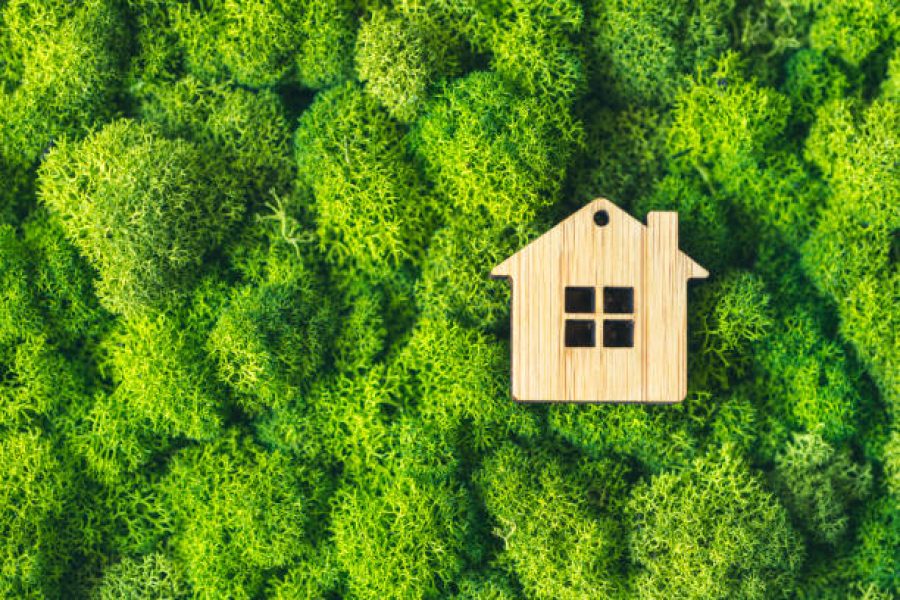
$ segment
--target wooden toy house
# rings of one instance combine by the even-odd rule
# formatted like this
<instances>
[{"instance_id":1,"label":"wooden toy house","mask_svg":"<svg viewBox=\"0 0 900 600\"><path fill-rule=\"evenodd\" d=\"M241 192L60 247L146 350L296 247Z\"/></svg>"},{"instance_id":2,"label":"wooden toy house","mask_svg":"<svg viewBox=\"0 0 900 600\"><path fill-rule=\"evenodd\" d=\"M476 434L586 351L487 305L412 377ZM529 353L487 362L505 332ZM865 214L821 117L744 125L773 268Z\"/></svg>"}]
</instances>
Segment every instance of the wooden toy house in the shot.
<instances>
[{"instance_id":1,"label":"wooden toy house","mask_svg":"<svg viewBox=\"0 0 900 600\"><path fill-rule=\"evenodd\" d=\"M678 217L676 212L649 212L646 226L606 199L597 198L546 233L492 269L491 277L511 279L512 291L511 324L511 390L514 401L609 402L681 402L687 393L687 280L706 278L709 272L678 249Z\"/></svg>"}]
</instances>

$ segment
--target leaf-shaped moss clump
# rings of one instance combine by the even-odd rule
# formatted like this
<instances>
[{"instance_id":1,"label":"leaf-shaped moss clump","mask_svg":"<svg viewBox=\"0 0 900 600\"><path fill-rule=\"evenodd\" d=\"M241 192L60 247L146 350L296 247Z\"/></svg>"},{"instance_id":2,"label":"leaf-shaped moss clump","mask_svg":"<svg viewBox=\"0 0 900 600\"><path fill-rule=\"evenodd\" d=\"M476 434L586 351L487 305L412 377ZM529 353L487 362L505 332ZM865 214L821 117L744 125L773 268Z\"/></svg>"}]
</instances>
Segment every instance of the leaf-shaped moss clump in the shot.
<instances>
[{"instance_id":1,"label":"leaf-shaped moss clump","mask_svg":"<svg viewBox=\"0 0 900 600\"><path fill-rule=\"evenodd\" d=\"M143 310L159 308L183 294L210 250L220 244L243 211L243 205L228 186L228 180L209 170L210 160L188 141L164 139L150 126L129 120L121 120L110 124L80 142L61 141L48 156L40 170L40 194L43 201L60 220L66 233L99 272L98 293L107 309L117 313L136 314Z\"/></svg>"}]
</instances>

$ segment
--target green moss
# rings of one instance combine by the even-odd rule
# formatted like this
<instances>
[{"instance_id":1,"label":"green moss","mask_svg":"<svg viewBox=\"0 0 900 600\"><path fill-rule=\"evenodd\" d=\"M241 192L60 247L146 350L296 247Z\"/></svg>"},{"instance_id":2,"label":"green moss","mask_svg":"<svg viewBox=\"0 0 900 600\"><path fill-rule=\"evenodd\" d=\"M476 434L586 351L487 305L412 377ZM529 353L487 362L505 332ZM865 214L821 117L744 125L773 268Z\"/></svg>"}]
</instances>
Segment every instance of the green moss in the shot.
<instances>
[{"instance_id":1,"label":"green moss","mask_svg":"<svg viewBox=\"0 0 900 600\"><path fill-rule=\"evenodd\" d=\"M180 137L195 143L213 162L220 173L228 172L231 186L244 193L258 204L271 199L271 194L285 194L295 173L290 147L289 128L280 97L268 90L252 91L225 84L206 84L191 75L172 83L147 86L141 90L141 119L158 124L166 137Z\"/></svg>"},{"instance_id":2,"label":"green moss","mask_svg":"<svg viewBox=\"0 0 900 600\"><path fill-rule=\"evenodd\" d=\"M303 395L294 395L284 407L260 420L257 428L260 439L269 445L307 460L339 468L344 475L356 480L379 466L381 457L388 451L392 439L389 435L390 425L387 417L401 409L400 388L407 382L394 371L388 369L380 362L367 371L353 375L341 374L319 379L311 390Z\"/></svg>"},{"instance_id":3,"label":"green moss","mask_svg":"<svg viewBox=\"0 0 900 600\"><path fill-rule=\"evenodd\" d=\"M18 224L33 207L35 203L34 194L35 183L32 172L27 168L0 157L0 177L6 183L0 193L0 223L13 225Z\"/></svg>"},{"instance_id":4,"label":"green moss","mask_svg":"<svg viewBox=\"0 0 900 600\"><path fill-rule=\"evenodd\" d=\"M479 573L466 576L458 583L459 593L452 598L456 600L512 600L520 596L518 589L510 582L510 578L501 571L497 570L491 570L486 573Z\"/></svg>"},{"instance_id":5,"label":"green moss","mask_svg":"<svg viewBox=\"0 0 900 600\"><path fill-rule=\"evenodd\" d=\"M38 210L23 225L24 230L20 236L12 227L0 225L0 282L4 291L0 296L0 353L13 352L15 346L24 340L38 340L39 345L59 346L71 352L73 356L80 353L83 340L98 333L106 319L106 314L100 310L93 288L93 274L75 250L64 237L57 223L48 220L46 211Z\"/></svg>"},{"instance_id":6,"label":"green moss","mask_svg":"<svg viewBox=\"0 0 900 600\"><path fill-rule=\"evenodd\" d=\"M40 331L40 316L34 305L34 301L28 276L29 266L27 251L24 245L18 237L14 228L8 225L0 225L0 285L0 334L0 347L14 343L21 335Z\"/></svg>"},{"instance_id":7,"label":"green moss","mask_svg":"<svg viewBox=\"0 0 900 600\"><path fill-rule=\"evenodd\" d=\"M701 71L690 86L676 96L672 116L672 124L668 136L668 150L677 160L677 165L687 170L695 170L709 183L727 186L732 182L743 181L742 172L757 166L766 152L785 126L789 105L785 98L773 90L759 86L744 78L741 60L737 54L727 53L715 63L714 68Z\"/></svg>"},{"instance_id":8,"label":"green moss","mask_svg":"<svg viewBox=\"0 0 900 600\"><path fill-rule=\"evenodd\" d=\"M501 344L476 331L437 319L423 319L417 323L414 332L399 359L404 368L414 373L428 374L417 378L416 398L420 414L425 422L429 422L447 435L481 451L487 450L512 434L526 438L538 436L539 428L535 415L514 403L488 401L492 399L507 397L509 390L508 362L509 350L507 344Z\"/></svg>"},{"instance_id":9,"label":"green moss","mask_svg":"<svg viewBox=\"0 0 900 600\"><path fill-rule=\"evenodd\" d=\"M334 311L314 277L297 257L289 255L285 257L274 257L268 262L265 279L234 290L228 303L221 312L209 338L210 351L217 361L219 378L231 386L237 394L238 404L252 414L283 403L294 389L306 389L315 375L324 365L333 329Z\"/></svg>"},{"instance_id":10,"label":"green moss","mask_svg":"<svg viewBox=\"0 0 900 600\"><path fill-rule=\"evenodd\" d=\"M242 84L256 88L273 86L297 78L302 85L314 88L326 87L348 76L352 66L352 50L355 37L354 2L346 0L317 0L313 2L261 0L238 2L234 0L215 0L197 4L173 2L168 10L171 21L171 30L177 34L187 71L206 81L233 79Z\"/></svg>"},{"instance_id":11,"label":"green moss","mask_svg":"<svg viewBox=\"0 0 900 600\"><path fill-rule=\"evenodd\" d=\"M360 80L366 84L366 91L379 100L392 116L402 121L411 121L421 112L438 77L456 74L460 68L460 57L463 51L461 40L440 12L430 8L393 13L378 9L361 25L356 46L356 70Z\"/></svg>"},{"instance_id":12,"label":"green moss","mask_svg":"<svg viewBox=\"0 0 900 600\"><path fill-rule=\"evenodd\" d=\"M40 170L40 198L60 220L66 234L86 256L101 275L96 290L104 305L113 312L128 314L159 307L184 290L193 278L206 253L222 241L231 226L241 215L243 206L227 183L207 170L208 160L192 143L160 137L152 127L129 120L119 120L96 132L80 143L62 141L51 151Z\"/></svg>"},{"instance_id":13,"label":"green moss","mask_svg":"<svg viewBox=\"0 0 900 600\"><path fill-rule=\"evenodd\" d=\"M230 431L209 445L184 449L174 457L163 485L174 518L173 555L183 568L185 577L195 594L241 598L254 597L261 592L270 572L288 565L302 554L306 544L304 528L312 519L310 494L316 487L320 475L315 471L291 464L286 456L278 451L268 452L236 432Z\"/></svg>"},{"instance_id":14,"label":"green moss","mask_svg":"<svg viewBox=\"0 0 900 600\"><path fill-rule=\"evenodd\" d=\"M900 48L895 47L893 54L890 59L888 65L887 74L881 85L881 93L882 97L888 100L896 101L900 100Z\"/></svg>"},{"instance_id":15,"label":"green moss","mask_svg":"<svg viewBox=\"0 0 900 600\"><path fill-rule=\"evenodd\" d=\"M485 463L476 478L492 521L494 535L503 542L498 560L512 569L529 597L561 599L592 597L618 597L626 588L619 571L624 548L620 517L623 490L622 469L610 461L573 467L564 467L550 452L526 451L508 443L501 446ZM604 481L602 488L591 483L598 480Z\"/></svg>"},{"instance_id":16,"label":"green moss","mask_svg":"<svg viewBox=\"0 0 900 600\"><path fill-rule=\"evenodd\" d=\"M767 433L760 430L761 418L760 411L750 398L750 393L744 387L735 390L721 402L717 403L710 427L709 437L713 445L733 447L735 453L739 453L744 456L752 456L758 446L760 437Z\"/></svg>"},{"instance_id":17,"label":"green moss","mask_svg":"<svg viewBox=\"0 0 900 600\"><path fill-rule=\"evenodd\" d=\"M72 3L61 0L48 0L35 3L25 0L4 2L0 16L3 32L0 47L4 53L0 61L4 66L3 88L0 97L0 159L12 165L31 166L50 145L62 136L82 136L91 128L108 120L114 115L123 59L124 28L122 18L113 2L100 0Z\"/></svg>"},{"instance_id":18,"label":"green moss","mask_svg":"<svg viewBox=\"0 0 900 600\"><path fill-rule=\"evenodd\" d=\"M711 196L722 204L737 244L744 247L754 244L769 246L786 242L796 247L807 236L813 220L814 207L822 195L821 184L813 178L796 154L796 148L786 147L784 141L791 107L789 99L773 89L759 85L755 79L746 75L745 63L737 54L729 53L718 60L713 71L699 73L690 86L676 96L667 142L671 169L683 177L698 178Z\"/></svg>"},{"instance_id":19,"label":"green moss","mask_svg":"<svg viewBox=\"0 0 900 600\"><path fill-rule=\"evenodd\" d=\"M0 387L0 429L34 426L58 413L63 412L69 404L83 402L85 398L85 377L78 365L69 360L41 334L23 338L2 357L6 367Z\"/></svg>"},{"instance_id":20,"label":"green moss","mask_svg":"<svg viewBox=\"0 0 900 600\"><path fill-rule=\"evenodd\" d=\"M757 57L753 62L753 71L767 81L777 78L779 67L783 65L785 56L809 45L809 30L814 17L815 9L819 2L808 0L766 0L762 2L750 4L737 11L737 28L740 36L735 40L742 51Z\"/></svg>"},{"instance_id":21,"label":"green moss","mask_svg":"<svg viewBox=\"0 0 900 600\"><path fill-rule=\"evenodd\" d=\"M114 401L110 394L100 392L95 395L93 403L84 409L85 414L72 426L71 443L75 454L85 462L85 469L94 479L109 485L120 483L134 475L149 464L155 454L161 453L169 447L168 440L154 432L154 427L129 411L128 407L120 401Z\"/></svg>"},{"instance_id":22,"label":"green moss","mask_svg":"<svg viewBox=\"0 0 900 600\"><path fill-rule=\"evenodd\" d=\"M582 8L578 3L568 0L550 3L531 0L512 0L507 2L477 4L481 23L474 29L472 37L477 46L483 45L491 51L491 68L529 93L559 104L564 107L586 89L586 82L583 51L575 42L582 28L584 17Z\"/></svg>"},{"instance_id":23,"label":"green moss","mask_svg":"<svg viewBox=\"0 0 900 600\"><path fill-rule=\"evenodd\" d=\"M662 177L664 170L665 144L668 121L666 113L653 109L632 107L621 110L614 110L591 103L585 107L585 146L589 149L581 159L575 185L575 200L586 202L600 196L605 197L624 207L633 206L634 202L649 193L655 181Z\"/></svg>"},{"instance_id":24,"label":"green moss","mask_svg":"<svg viewBox=\"0 0 900 600\"><path fill-rule=\"evenodd\" d=\"M857 66L895 32L900 24L890 2L882 0L841 0L833 2L822 2L811 26L809 37L812 48L835 55L851 65Z\"/></svg>"},{"instance_id":25,"label":"green moss","mask_svg":"<svg viewBox=\"0 0 900 600\"><path fill-rule=\"evenodd\" d=\"M421 34L408 23L398 17L382 12L375 12L361 28L357 43L356 66L360 80L366 82L366 90L378 99L393 116L402 121L411 120L421 109L427 97L427 90L436 67L431 61L437 58L430 55Z\"/></svg>"},{"instance_id":26,"label":"green moss","mask_svg":"<svg viewBox=\"0 0 900 600\"><path fill-rule=\"evenodd\" d=\"M684 406L660 407L628 405L582 406L555 405L548 408L548 419L550 428L571 444L589 456L600 457L610 454L622 456L624 460L636 461L645 470L653 472L689 461L696 453L694 436L682 415Z\"/></svg>"},{"instance_id":27,"label":"green moss","mask_svg":"<svg viewBox=\"0 0 900 600\"><path fill-rule=\"evenodd\" d=\"M409 163L402 130L358 85L348 83L320 93L311 107L302 117L294 140L300 182L311 189L313 197L311 208L317 227L319 245L327 260L337 265L352 267L365 272L374 272L395 267L402 261L416 258L421 251L429 222L428 205L416 172Z\"/></svg>"},{"instance_id":28,"label":"green moss","mask_svg":"<svg viewBox=\"0 0 900 600\"><path fill-rule=\"evenodd\" d=\"M336 590L340 589L341 575L336 560L334 547L330 545L322 548L311 549L308 557L304 557L287 571L282 577L273 577L269 582L266 592L266 596L277 600L291 600L295 598L329 598L336 594Z\"/></svg>"},{"instance_id":29,"label":"green moss","mask_svg":"<svg viewBox=\"0 0 900 600\"><path fill-rule=\"evenodd\" d=\"M72 494L69 504L65 531L84 565L68 564L69 574L78 580L72 587L96 584L101 572L121 558L129 557L140 558L163 551L174 530L173 517L160 486L161 475L152 468L147 468L120 481L99 484L78 469L77 493ZM183 580L179 564L172 576ZM165 551L168 558L173 558Z\"/></svg>"},{"instance_id":30,"label":"green moss","mask_svg":"<svg viewBox=\"0 0 900 600\"><path fill-rule=\"evenodd\" d=\"M852 558L856 570L863 581L870 582L888 594L897 592L897 580L896 576L898 559L894 550L900 542L900 513L897 509L896 496L879 498L866 504L857 536L858 540Z\"/></svg>"},{"instance_id":31,"label":"green moss","mask_svg":"<svg viewBox=\"0 0 900 600\"><path fill-rule=\"evenodd\" d=\"M370 368L385 349L387 332L384 322L383 308L384 302L383 295L373 290L350 291L346 300L347 307L340 317L340 330L335 341L334 363L337 370L346 373L357 373Z\"/></svg>"},{"instance_id":32,"label":"green moss","mask_svg":"<svg viewBox=\"0 0 900 600\"><path fill-rule=\"evenodd\" d=\"M138 600L150 597L168 600L188 597L187 588L177 570L173 560L166 555L153 553L139 558L126 558L105 570L103 578L94 595L100 600Z\"/></svg>"},{"instance_id":33,"label":"green moss","mask_svg":"<svg viewBox=\"0 0 900 600\"><path fill-rule=\"evenodd\" d=\"M891 430L890 436L883 449L884 472L884 478L888 491L895 497L900 497L900 430L895 428Z\"/></svg>"},{"instance_id":34,"label":"green moss","mask_svg":"<svg viewBox=\"0 0 900 600\"><path fill-rule=\"evenodd\" d=\"M462 565L460 556L465 546L465 496L462 488L451 481L434 483L422 482L413 477L396 475L378 491L362 488L345 489L339 494L333 519L334 537L339 563L348 576L348 587L355 596L362 598L377 598L390 593L413 598L436 597L441 588L454 580Z\"/></svg>"},{"instance_id":35,"label":"green moss","mask_svg":"<svg viewBox=\"0 0 900 600\"><path fill-rule=\"evenodd\" d=\"M866 497L871 485L871 474L868 468L854 463L847 453L838 452L817 434L798 434L776 458L775 481L787 508L815 540L835 544L846 534L849 520L847 511L851 504Z\"/></svg>"},{"instance_id":36,"label":"green moss","mask_svg":"<svg viewBox=\"0 0 900 600\"><path fill-rule=\"evenodd\" d=\"M173 29L173 15L170 7L174 4L169 0L125 0L126 15L132 24L133 53L130 58L126 81L131 92L140 91L143 86L151 82L170 81L178 77L183 70L182 63L182 52L177 31Z\"/></svg>"},{"instance_id":37,"label":"green moss","mask_svg":"<svg viewBox=\"0 0 900 600\"><path fill-rule=\"evenodd\" d=\"M414 139L415 151L424 159L426 172L442 199L442 211L450 217L478 218L486 216L491 224L501 227L526 222L534 218L538 211L557 201L568 160L581 138L581 126L550 103L519 94L501 78L490 72L475 72L451 84L434 102L418 124Z\"/></svg>"},{"instance_id":38,"label":"green moss","mask_svg":"<svg viewBox=\"0 0 900 600\"><path fill-rule=\"evenodd\" d=\"M847 78L841 70L823 54L809 49L803 49L794 54L785 65L786 75L783 89L794 105L794 117L807 122L812 121L817 107L827 101L843 97L848 87Z\"/></svg>"},{"instance_id":39,"label":"green moss","mask_svg":"<svg viewBox=\"0 0 900 600\"><path fill-rule=\"evenodd\" d=\"M691 358L692 381L696 382L700 389L708 389L713 386L728 387L729 382L747 371L754 361L753 346L769 334L774 324L769 306L770 300L761 280L748 273L732 272L714 283L700 289L692 309L691 335L698 340L698 348Z\"/></svg>"},{"instance_id":40,"label":"green moss","mask_svg":"<svg viewBox=\"0 0 900 600\"><path fill-rule=\"evenodd\" d=\"M772 423L778 422L780 427L818 432L828 441L844 441L856 431L860 395L858 387L859 371L850 364L839 345L826 338L815 318L804 310L797 310L774 323L773 332L760 349L758 358L759 372L764 382L758 389L759 399L766 408L767 418ZM776 433L778 428L772 427L770 442L779 446L787 441L785 435Z\"/></svg>"},{"instance_id":41,"label":"green moss","mask_svg":"<svg viewBox=\"0 0 900 600\"><path fill-rule=\"evenodd\" d=\"M353 66L353 54L357 24L356 20L357 4L354 0L318 0L308 3L300 26L302 35L296 59L297 76L300 83L308 88L323 89L350 78Z\"/></svg>"},{"instance_id":42,"label":"green moss","mask_svg":"<svg viewBox=\"0 0 900 600\"><path fill-rule=\"evenodd\" d=\"M691 467L681 471L662 473L634 487L628 507L631 557L640 566L635 580L639 597L728 598L767 598L788 596L794 579L804 557L802 544L789 523L786 511L764 488L759 479L740 461L726 454L698 458Z\"/></svg>"},{"instance_id":43,"label":"green moss","mask_svg":"<svg viewBox=\"0 0 900 600\"><path fill-rule=\"evenodd\" d=\"M512 227L500 232L486 227L484 223L472 220L452 224L437 231L431 240L416 289L416 302L423 315L432 318L451 318L465 325L494 329L505 328L508 324L508 316L510 291L508 284L487 279L484 275L521 247L539 235L535 227Z\"/></svg>"},{"instance_id":44,"label":"green moss","mask_svg":"<svg viewBox=\"0 0 900 600\"><path fill-rule=\"evenodd\" d=\"M36 430L0 434L0 472L3 484L0 488L0 561L3 565L0 575L0 594L9 597L40 597L52 593L59 582L64 551L56 543L57 522L62 512L67 480L49 441Z\"/></svg>"},{"instance_id":45,"label":"green moss","mask_svg":"<svg viewBox=\"0 0 900 600\"><path fill-rule=\"evenodd\" d=\"M734 235L729 218L727 204L719 197L710 193L698 179L668 175L658 180L654 188L634 204L635 216L640 217L651 211L677 211L679 220L679 247L715 276L721 275L728 265L734 261L737 251ZM702 314L701 310L694 314Z\"/></svg>"},{"instance_id":46,"label":"green moss","mask_svg":"<svg viewBox=\"0 0 900 600\"><path fill-rule=\"evenodd\" d=\"M589 4L591 16L589 27L595 79L600 87L618 103L667 104L687 84L687 77L697 69L705 66L728 47L731 41L728 21L735 7L733 0L706 0L699 2L678 1L674 2L599 0Z\"/></svg>"},{"instance_id":47,"label":"green moss","mask_svg":"<svg viewBox=\"0 0 900 600\"><path fill-rule=\"evenodd\" d=\"M890 402L896 405L900 383L895 366L900 358L896 335L896 311L883 311L882 307L891 306L900 286L900 274L896 267L896 235L900 222L896 207L900 191L898 184L896 133L900 119L900 111L895 103L877 100L857 118L850 104L837 101L821 108L806 146L806 156L821 169L828 184L828 199L822 207L818 224L803 248L803 265L817 287L837 304L842 336L852 344Z\"/></svg>"},{"instance_id":48,"label":"green moss","mask_svg":"<svg viewBox=\"0 0 900 600\"><path fill-rule=\"evenodd\" d=\"M454 583L467 559L477 558L480 550L471 541L472 515L471 497L456 476L456 460L450 447L422 430L417 423L398 419L390 440L389 464L381 465L374 463L350 486L343 486L335 495L332 516L332 529L338 563L347 575L348 592L360 598L377 598L386 595L414 598L438 597Z\"/></svg>"},{"instance_id":49,"label":"green moss","mask_svg":"<svg viewBox=\"0 0 900 600\"><path fill-rule=\"evenodd\" d=\"M23 232L22 238L30 257L31 269L30 287L35 303L43 313L43 325L50 333L54 341L69 348L77 347L83 338L95 339L110 316L101 307L96 296L93 271L71 242L66 238L64 230L57 220L50 218L46 210L36 208L22 226Z\"/></svg>"},{"instance_id":50,"label":"green moss","mask_svg":"<svg viewBox=\"0 0 900 600\"><path fill-rule=\"evenodd\" d=\"M221 411L221 390L216 387L214 379L214 367L201 353L204 331L186 327L183 321L161 315L155 318L141 317L124 321L105 341L107 359L104 365L117 385L110 399L112 403L122 405L133 418L160 435L176 437L183 436L193 439L209 439L220 433Z\"/></svg>"},{"instance_id":51,"label":"green moss","mask_svg":"<svg viewBox=\"0 0 900 600\"><path fill-rule=\"evenodd\" d=\"M237 2L229 0L218 0L193 6L189 4L174 4L172 9L172 28L178 35L184 50L188 70L202 78L209 79L231 75L240 83L254 87L272 85L284 78L290 67L290 58L296 51L300 29L299 22L303 13L303 4L298 1L276 2L269 0L256 0L249 2Z\"/></svg>"}]
</instances>

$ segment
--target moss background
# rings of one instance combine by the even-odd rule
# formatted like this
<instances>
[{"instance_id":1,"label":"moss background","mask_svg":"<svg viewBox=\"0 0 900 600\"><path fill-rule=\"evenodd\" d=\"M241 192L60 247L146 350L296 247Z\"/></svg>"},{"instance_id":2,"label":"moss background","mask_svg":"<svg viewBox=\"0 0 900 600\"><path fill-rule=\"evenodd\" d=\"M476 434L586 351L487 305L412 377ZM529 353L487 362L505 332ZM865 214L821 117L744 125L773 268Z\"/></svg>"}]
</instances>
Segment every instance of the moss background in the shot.
<instances>
[{"instance_id":1,"label":"moss background","mask_svg":"<svg viewBox=\"0 0 900 600\"><path fill-rule=\"evenodd\" d=\"M224 0L0 0L0 598L547 598L893 598L900 594L900 429L900 203L899 14L890 0ZM651 209L679 210L683 249L713 272L709 281L690 287L690 397L679 406L520 406L509 401L508 285L487 279L489 268L587 201L602 194L641 218Z\"/></svg>"}]
</instances>

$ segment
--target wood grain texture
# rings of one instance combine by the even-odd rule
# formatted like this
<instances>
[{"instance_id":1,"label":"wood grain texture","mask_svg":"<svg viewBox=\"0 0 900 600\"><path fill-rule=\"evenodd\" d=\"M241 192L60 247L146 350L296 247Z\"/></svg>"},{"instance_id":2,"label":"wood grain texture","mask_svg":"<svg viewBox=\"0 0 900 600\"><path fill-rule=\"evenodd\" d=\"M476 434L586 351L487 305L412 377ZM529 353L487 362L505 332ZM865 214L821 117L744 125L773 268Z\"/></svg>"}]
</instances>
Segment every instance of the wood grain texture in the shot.
<instances>
[{"instance_id":1,"label":"wood grain texture","mask_svg":"<svg viewBox=\"0 0 900 600\"><path fill-rule=\"evenodd\" d=\"M649 213L647 227L606 199L598 198L560 223L554 228L494 268L490 276L511 279L512 291L511 322L511 394L516 401L613 402L679 402L685 397L687 388L687 279L708 277L705 270L679 250L677 212ZM566 347L564 335L566 318L589 319L595 322L596 347ZM603 347L603 319L633 319L633 348ZM593 314L565 313L565 288L569 286L595 287L595 310ZM627 314L604 314L603 287L633 287L634 312ZM610 221L602 227L595 223L594 214L605 209Z\"/></svg>"}]
</instances>

